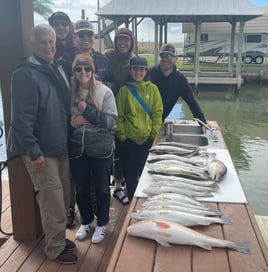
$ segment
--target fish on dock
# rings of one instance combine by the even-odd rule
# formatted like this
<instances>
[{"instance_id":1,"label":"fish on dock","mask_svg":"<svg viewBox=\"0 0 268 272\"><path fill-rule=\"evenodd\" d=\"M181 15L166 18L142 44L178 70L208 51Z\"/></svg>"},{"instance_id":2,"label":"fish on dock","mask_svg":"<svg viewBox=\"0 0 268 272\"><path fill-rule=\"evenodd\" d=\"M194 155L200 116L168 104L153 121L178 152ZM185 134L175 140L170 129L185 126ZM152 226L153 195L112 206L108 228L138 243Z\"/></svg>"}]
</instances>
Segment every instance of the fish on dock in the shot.
<instances>
[{"instance_id":1,"label":"fish on dock","mask_svg":"<svg viewBox=\"0 0 268 272\"><path fill-rule=\"evenodd\" d=\"M131 225L127 229L127 233L137 237L141 237L154 240L163 246L170 247L170 244L186 245L197 246L207 250L212 250L213 247L228 248L237 251L241 253L250 254L249 241L231 241L215 238L198 232L189 228L176 223L166 221L158 220L147 220L143 221L140 221Z\"/></svg>"}]
</instances>

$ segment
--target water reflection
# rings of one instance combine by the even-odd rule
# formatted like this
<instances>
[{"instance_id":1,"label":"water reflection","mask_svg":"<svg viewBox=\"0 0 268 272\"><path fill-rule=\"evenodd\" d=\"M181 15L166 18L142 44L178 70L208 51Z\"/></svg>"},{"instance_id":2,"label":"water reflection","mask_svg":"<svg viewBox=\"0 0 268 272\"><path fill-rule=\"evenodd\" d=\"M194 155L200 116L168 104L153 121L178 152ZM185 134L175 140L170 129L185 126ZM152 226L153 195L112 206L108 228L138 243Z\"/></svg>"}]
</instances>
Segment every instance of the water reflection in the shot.
<instances>
[{"instance_id":1,"label":"water reflection","mask_svg":"<svg viewBox=\"0 0 268 272\"><path fill-rule=\"evenodd\" d=\"M221 127L224 138L244 189L255 214L268 215L267 206L268 208L268 194L267 190L268 176L267 166L268 150L268 83L260 85L254 84L245 84L237 95L232 87L220 86L201 86L197 94L197 98L205 114L207 120L216 120ZM183 102L184 119L190 119L193 117Z\"/></svg>"}]
</instances>

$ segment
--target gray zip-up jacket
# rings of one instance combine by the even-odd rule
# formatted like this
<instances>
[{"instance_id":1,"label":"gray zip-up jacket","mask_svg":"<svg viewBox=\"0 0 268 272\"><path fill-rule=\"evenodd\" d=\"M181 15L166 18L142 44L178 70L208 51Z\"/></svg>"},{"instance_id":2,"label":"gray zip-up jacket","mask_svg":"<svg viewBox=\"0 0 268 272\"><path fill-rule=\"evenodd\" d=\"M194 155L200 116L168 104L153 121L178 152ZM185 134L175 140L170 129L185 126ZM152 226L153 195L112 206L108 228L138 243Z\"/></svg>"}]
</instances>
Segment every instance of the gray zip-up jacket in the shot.
<instances>
[{"instance_id":1,"label":"gray zip-up jacket","mask_svg":"<svg viewBox=\"0 0 268 272\"><path fill-rule=\"evenodd\" d=\"M7 145L9 150L17 154L26 155L30 156L31 160L35 160L41 155L48 157L52 157L64 155L68 153L67 146L69 129L70 115L70 92L66 76L61 68L49 63L42 64L38 59L32 56L25 62L17 67L12 76L11 95L11 107L12 113Z\"/></svg>"}]
</instances>

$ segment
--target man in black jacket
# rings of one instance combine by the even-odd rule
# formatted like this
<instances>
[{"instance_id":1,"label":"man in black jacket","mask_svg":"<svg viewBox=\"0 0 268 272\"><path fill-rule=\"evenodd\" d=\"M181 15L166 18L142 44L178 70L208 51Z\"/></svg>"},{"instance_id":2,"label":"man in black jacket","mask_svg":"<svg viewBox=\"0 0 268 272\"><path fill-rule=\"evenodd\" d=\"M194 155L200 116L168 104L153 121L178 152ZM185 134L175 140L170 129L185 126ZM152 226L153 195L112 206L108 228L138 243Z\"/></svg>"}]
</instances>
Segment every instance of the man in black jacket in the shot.
<instances>
[{"instance_id":1,"label":"man in black jacket","mask_svg":"<svg viewBox=\"0 0 268 272\"><path fill-rule=\"evenodd\" d=\"M77 256L69 250L75 249L75 244L66 238L66 229L67 219L66 212L69 205L70 194L69 163L67 144L68 138L70 93L68 83L66 76L61 69L53 64L55 52L55 48L56 37L54 29L50 26L46 25L37 25L32 29L31 38L31 42L33 49L33 55L22 64L17 67L13 74L12 79L11 105L12 115L11 125L8 137L8 149L13 153L21 154L26 167L32 181L40 211L43 229L45 236L45 253L48 259L55 260L64 264L71 264L77 262Z\"/></svg>"},{"instance_id":2,"label":"man in black jacket","mask_svg":"<svg viewBox=\"0 0 268 272\"><path fill-rule=\"evenodd\" d=\"M184 75L178 71L176 67L177 58L175 47L171 44L164 44L160 49L160 54L159 52L160 59L159 64L150 69L149 74L150 80L155 84L156 84L160 92L162 98L164 110L162 119L164 121L171 111L173 107L177 102L180 97L186 102L192 113L194 117L199 119L205 123L207 122L202 112L200 107L195 98L191 87L188 83Z\"/></svg>"}]
</instances>

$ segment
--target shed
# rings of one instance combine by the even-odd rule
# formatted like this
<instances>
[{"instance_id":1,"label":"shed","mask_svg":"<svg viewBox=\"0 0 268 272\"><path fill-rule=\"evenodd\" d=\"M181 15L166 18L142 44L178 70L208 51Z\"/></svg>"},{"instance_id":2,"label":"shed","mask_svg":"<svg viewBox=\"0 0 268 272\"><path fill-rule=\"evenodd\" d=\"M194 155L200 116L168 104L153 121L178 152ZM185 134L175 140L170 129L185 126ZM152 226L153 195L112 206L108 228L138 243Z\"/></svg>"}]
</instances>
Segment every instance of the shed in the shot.
<instances>
[{"instance_id":1,"label":"shed","mask_svg":"<svg viewBox=\"0 0 268 272\"><path fill-rule=\"evenodd\" d=\"M133 1L125 0L112 0L98 11L97 15L111 20L118 26L124 22L127 26L130 22L134 22L134 34L137 34L137 18L142 18L149 17L155 22L155 32L154 36L155 40L155 63L157 60L158 50L160 45L167 40L167 24L177 22L192 22L195 26L196 43L195 58L195 85L197 88L198 82L199 60L199 48L201 28L202 23L207 22L213 23L216 22L229 22L232 26L232 32L233 34L237 22L239 22L239 32L241 33L239 41L240 47L242 49L242 36L245 22L253 19L262 15L262 12L248 0L208 0L204 1L196 0L171 0L159 2L156 3L154 0L137 0ZM241 76L241 62L242 58L241 49L238 58L237 72L238 82L238 88L240 88ZM232 51L231 53L229 69L232 69L233 55Z\"/></svg>"}]
</instances>

